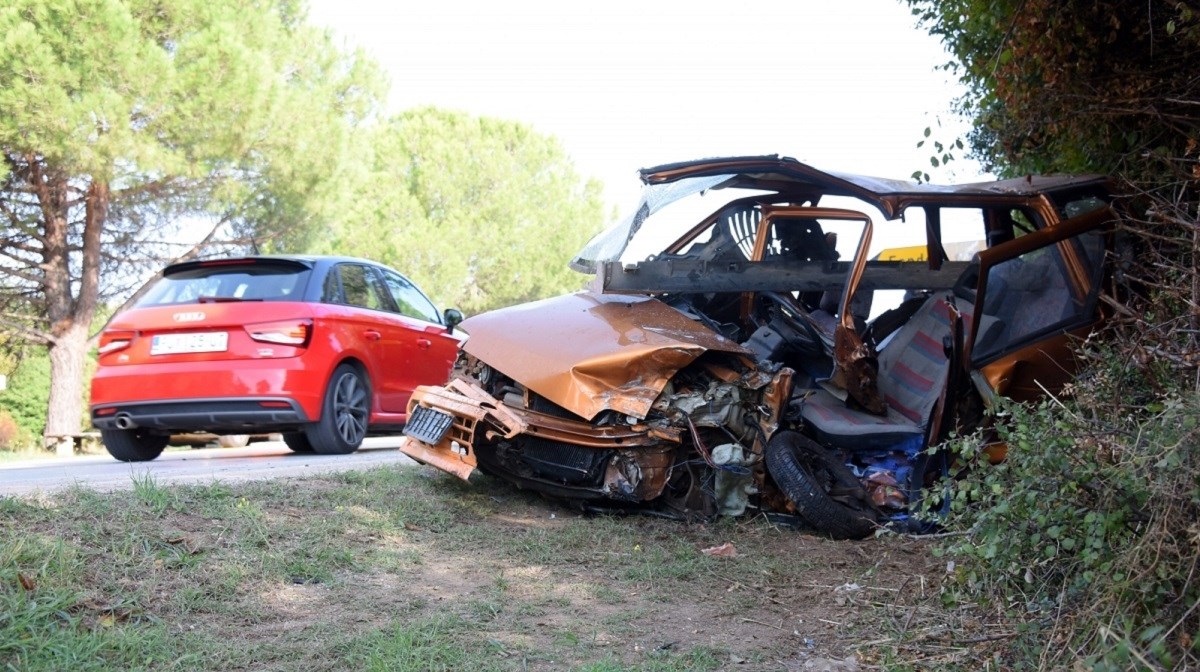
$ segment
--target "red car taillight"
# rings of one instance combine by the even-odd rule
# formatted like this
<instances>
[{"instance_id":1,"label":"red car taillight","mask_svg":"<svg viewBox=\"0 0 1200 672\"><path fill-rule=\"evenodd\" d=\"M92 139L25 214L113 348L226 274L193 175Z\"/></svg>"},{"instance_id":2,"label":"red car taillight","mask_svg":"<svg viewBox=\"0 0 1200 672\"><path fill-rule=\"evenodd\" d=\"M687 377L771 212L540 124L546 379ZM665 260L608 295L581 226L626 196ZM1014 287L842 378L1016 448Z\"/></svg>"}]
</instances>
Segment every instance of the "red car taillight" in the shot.
<instances>
[{"instance_id":1,"label":"red car taillight","mask_svg":"<svg viewBox=\"0 0 1200 672\"><path fill-rule=\"evenodd\" d=\"M244 327L251 339L260 342L287 345L298 347L307 347L312 334L312 320L302 319L252 324Z\"/></svg>"},{"instance_id":2,"label":"red car taillight","mask_svg":"<svg viewBox=\"0 0 1200 672\"><path fill-rule=\"evenodd\" d=\"M130 345L137 332L130 331L115 331L106 331L101 334L98 350L98 355L103 355L126 348Z\"/></svg>"}]
</instances>

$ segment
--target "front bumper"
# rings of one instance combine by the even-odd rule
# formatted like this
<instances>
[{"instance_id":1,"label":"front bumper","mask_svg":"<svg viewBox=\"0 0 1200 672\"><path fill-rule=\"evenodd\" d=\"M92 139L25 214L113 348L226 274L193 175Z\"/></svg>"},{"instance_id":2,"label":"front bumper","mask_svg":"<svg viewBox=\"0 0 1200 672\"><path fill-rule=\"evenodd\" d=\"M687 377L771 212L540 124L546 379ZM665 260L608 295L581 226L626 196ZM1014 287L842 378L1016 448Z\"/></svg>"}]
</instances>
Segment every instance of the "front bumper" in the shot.
<instances>
[{"instance_id":1,"label":"front bumper","mask_svg":"<svg viewBox=\"0 0 1200 672\"><path fill-rule=\"evenodd\" d=\"M452 417L452 424L437 444L426 443L410 435L405 436L398 449L415 460L438 468L466 480L478 465L473 446L480 422L485 423L484 431L510 439L528 428L527 423L513 411L479 387L460 379L453 379L443 387L435 386L420 386L415 389L409 401L408 414L410 418L418 406L446 413Z\"/></svg>"},{"instance_id":2,"label":"front bumper","mask_svg":"<svg viewBox=\"0 0 1200 672\"><path fill-rule=\"evenodd\" d=\"M602 491L636 490L642 496L661 489L668 471L670 446L681 443L682 431L673 428L653 427L644 424L597 426L583 421L556 417L503 404L472 381L455 378L443 387L423 386L416 388L410 400L408 411L411 418L418 406L451 415L451 425L436 444L427 442L408 433L400 444L400 451L418 461L433 466L466 480L478 465L475 445L513 439L519 435L595 450L607 450L622 456L606 474ZM639 477L634 479L614 466L627 461L638 462ZM621 486L633 479L645 485L631 488ZM655 474L650 478L642 478L640 473Z\"/></svg>"}]
</instances>

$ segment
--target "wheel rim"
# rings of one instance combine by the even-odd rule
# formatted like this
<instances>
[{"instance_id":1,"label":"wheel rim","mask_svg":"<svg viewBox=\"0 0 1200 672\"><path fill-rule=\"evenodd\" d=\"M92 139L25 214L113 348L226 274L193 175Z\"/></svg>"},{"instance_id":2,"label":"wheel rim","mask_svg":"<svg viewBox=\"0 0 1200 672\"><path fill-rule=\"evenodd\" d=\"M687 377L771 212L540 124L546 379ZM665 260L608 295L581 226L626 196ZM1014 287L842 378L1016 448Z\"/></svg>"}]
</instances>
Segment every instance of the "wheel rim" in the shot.
<instances>
[{"instance_id":1,"label":"wheel rim","mask_svg":"<svg viewBox=\"0 0 1200 672\"><path fill-rule=\"evenodd\" d=\"M367 391L356 374L346 373L338 381L335 389L334 402L334 414L336 422L336 427L339 437L348 444L355 445L362 441L365 435L368 411L367 404Z\"/></svg>"}]
</instances>

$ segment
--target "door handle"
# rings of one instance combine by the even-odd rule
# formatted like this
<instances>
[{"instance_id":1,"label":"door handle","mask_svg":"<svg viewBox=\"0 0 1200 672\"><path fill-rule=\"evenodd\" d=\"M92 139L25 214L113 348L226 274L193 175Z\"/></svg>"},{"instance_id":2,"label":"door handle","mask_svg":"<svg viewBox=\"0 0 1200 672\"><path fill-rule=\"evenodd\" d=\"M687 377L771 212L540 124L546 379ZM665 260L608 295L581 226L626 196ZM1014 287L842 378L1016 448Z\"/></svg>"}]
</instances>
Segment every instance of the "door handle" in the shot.
<instances>
[{"instance_id":1,"label":"door handle","mask_svg":"<svg viewBox=\"0 0 1200 672\"><path fill-rule=\"evenodd\" d=\"M370 341L377 341L381 340L382 336L380 332L375 330L367 330L363 332L363 336Z\"/></svg>"},{"instance_id":2,"label":"door handle","mask_svg":"<svg viewBox=\"0 0 1200 672\"><path fill-rule=\"evenodd\" d=\"M423 349L426 349L430 347L432 343L429 339L419 338L416 342L419 347Z\"/></svg>"}]
</instances>

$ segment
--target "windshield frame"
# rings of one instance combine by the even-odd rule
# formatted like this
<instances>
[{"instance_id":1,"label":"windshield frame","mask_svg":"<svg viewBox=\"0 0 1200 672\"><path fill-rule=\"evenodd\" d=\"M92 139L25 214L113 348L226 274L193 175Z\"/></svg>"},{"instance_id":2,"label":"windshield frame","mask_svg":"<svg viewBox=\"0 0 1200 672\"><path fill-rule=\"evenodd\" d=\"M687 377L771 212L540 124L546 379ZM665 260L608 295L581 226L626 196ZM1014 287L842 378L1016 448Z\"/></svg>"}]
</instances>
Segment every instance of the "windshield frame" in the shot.
<instances>
[{"instance_id":1,"label":"windshield frame","mask_svg":"<svg viewBox=\"0 0 1200 672\"><path fill-rule=\"evenodd\" d=\"M582 273L595 274L597 263L619 260L630 242L649 217L672 203L715 187L737 176L737 173L684 178L676 181L648 185L642 189L638 204L631 214L594 236L575 256L569 264L572 269Z\"/></svg>"}]
</instances>

